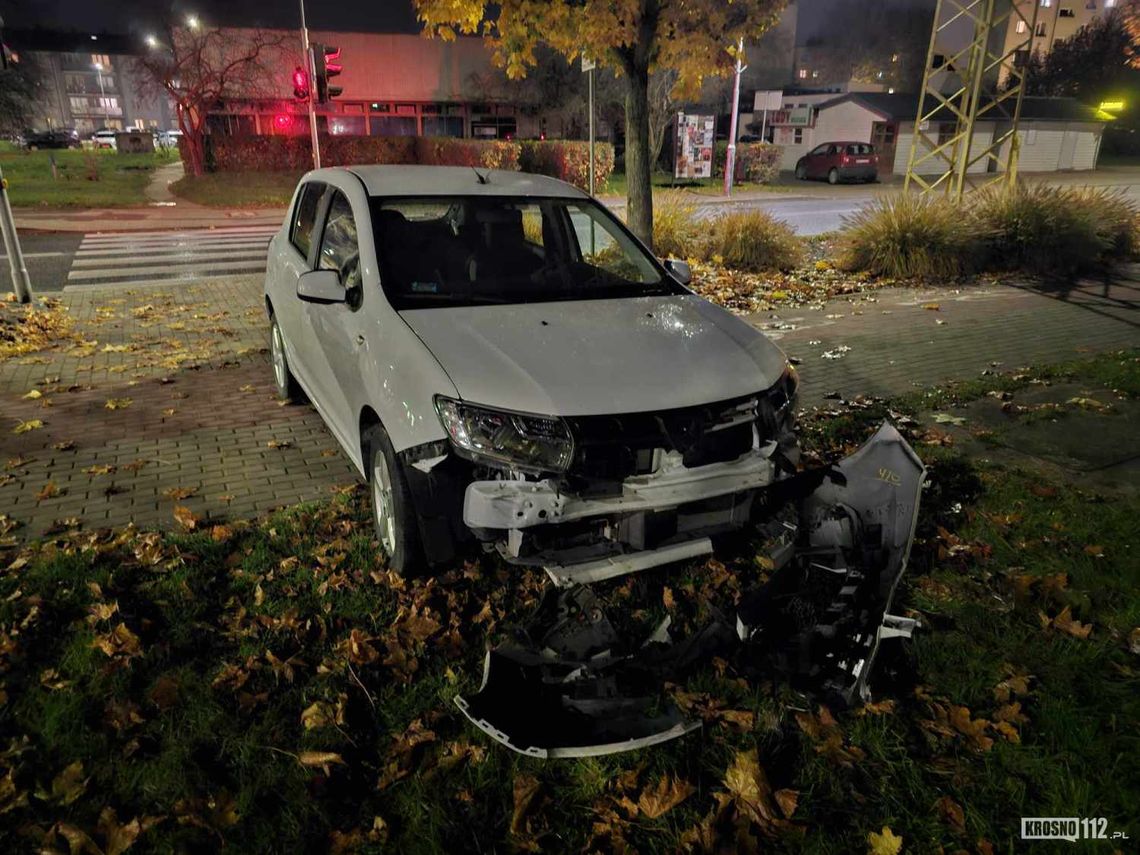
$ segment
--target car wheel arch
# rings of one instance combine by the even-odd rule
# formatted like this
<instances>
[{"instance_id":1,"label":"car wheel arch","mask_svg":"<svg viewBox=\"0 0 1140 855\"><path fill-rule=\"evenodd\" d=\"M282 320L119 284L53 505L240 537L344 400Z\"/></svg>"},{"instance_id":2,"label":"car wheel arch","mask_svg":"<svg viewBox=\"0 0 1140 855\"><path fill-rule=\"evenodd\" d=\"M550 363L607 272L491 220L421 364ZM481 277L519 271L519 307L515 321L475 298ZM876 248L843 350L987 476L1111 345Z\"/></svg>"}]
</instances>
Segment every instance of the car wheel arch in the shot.
<instances>
[{"instance_id":1,"label":"car wheel arch","mask_svg":"<svg viewBox=\"0 0 1140 855\"><path fill-rule=\"evenodd\" d=\"M376 411L369 405L364 405L360 412L358 422L358 441L362 465L366 479L372 479L368 464L370 449L367 442L368 432L375 426L383 426L383 423Z\"/></svg>"}]
</instances>

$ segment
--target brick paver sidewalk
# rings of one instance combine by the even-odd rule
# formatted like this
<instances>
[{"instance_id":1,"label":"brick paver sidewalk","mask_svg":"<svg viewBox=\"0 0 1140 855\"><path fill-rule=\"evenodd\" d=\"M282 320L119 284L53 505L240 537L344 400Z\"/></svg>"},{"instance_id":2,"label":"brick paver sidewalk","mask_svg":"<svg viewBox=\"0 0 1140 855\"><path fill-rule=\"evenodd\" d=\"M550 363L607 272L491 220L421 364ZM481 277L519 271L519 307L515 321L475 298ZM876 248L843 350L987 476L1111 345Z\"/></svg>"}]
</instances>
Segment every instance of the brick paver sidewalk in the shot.
<instances>
[{"instance_id":1,"label":"brick paver sidewalk","mask_svg":"<svg viewBox=\"0 0 1140 855\"><path fill-rule=\"evenodd\" d=\"M172 525L175 504L184 505L203 518L219 520L256 516L273 508L328 496L331 488L355 482L354 471L310 406L278 406L266 357L267 333L259 275L189 286L83 291L63 295L82 336L95 344L0 361L0 393L5 419L0 438L0 510L24 525L18 532L30 537L78 521L88 527L117 526L132 522L145 527ZM11 432L16 423L40 420L44 426L17 435ZM41 398L23 397L35 389Z\"/></svg>"},{"instance_id":2,"label":"brick paver sidewalk","mask_svg":"<svg viewBox=\"0 0 1140 855\"><path fill-rule=\"evenodd\" d=\"M980 285L959 289L884 289L830 302L826 307L752 315L749 319L773 337L790 356L800 361L801 403L811 406L833 391L847 398L858 394L897 395L950 380L976 378L985 370L1012 370L1027 365L1070 361L1094 352L1140 346L1140 284L1137 267L1130 267L1112 282L1096 281L1048 286Z\"/></svg>"},{"instance_id":3,"label":"brick paver sidewalk","mask_svg":"<svg viewBox=\"0 0 1140 855\"><path fill-rule=\"evenodd\" d=\"M355 481L355 472L309 406L279 406L274 397L265 353L266 333L259 276L185 286L83 291L63 296L87 345L0 361L0 392L5 420L0 439L0 510L24 525L16 533L35 537L61 524L171 526L176 503L214 521L255 516L274 508L329 495L332 490ZM1097 350L1140 346L1140 287L1130 275L1112 284L1097 282L1056 290L991 284L959 290L888 289L750 318L799 361L804 405L822 404L827 393L891 395L954 378L977 377L983 370L1069 360ZM44 426L18 435L10 432L17 423L39 419ZM42 397L23 397L34 389Z\"/></svg>"}]
</instances>

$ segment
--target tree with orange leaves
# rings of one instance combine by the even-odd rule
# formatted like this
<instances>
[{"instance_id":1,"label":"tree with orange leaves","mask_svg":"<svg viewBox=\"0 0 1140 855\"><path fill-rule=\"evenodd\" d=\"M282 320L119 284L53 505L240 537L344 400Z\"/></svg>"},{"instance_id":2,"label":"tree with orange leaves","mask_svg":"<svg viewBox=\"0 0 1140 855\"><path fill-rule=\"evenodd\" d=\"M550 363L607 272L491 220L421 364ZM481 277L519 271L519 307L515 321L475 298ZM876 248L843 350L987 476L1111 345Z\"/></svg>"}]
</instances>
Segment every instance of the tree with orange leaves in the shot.
<instances>
[{"instance_id":1,"label":"tree with orange leaves","mask_svg":"<svg viewBox=\"0 0 1140 855\"><path fill-rule=\"evenodd\" d=\"M535 47L545 43L572 60L583 54L620 74L624 81L626 129L625 165L628 190L628 222L633 231L648 244L652 244L652 218L649 84L651 71L670 68L677 72L676 93L694 96L706 77L728 74L734 65L738 40L753 41L775 23L788 0L496 0L412 0L427 35L451 40L460 35L481 35L490 43L495 59L512 78L523 77L536 62Z\"/></svg>"}]
</instances>

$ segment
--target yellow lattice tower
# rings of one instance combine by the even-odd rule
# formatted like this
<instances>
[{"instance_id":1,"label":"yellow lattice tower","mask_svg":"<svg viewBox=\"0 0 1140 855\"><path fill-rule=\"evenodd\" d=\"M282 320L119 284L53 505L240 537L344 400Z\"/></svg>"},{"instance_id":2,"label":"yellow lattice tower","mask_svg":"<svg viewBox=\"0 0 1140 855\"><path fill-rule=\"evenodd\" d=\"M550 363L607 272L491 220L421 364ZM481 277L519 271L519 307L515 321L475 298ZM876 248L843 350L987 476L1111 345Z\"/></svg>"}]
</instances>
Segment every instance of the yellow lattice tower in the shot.
<instances>
[{"instance_id":1,"label":"yellow lattice tower","mask_svg":"<svg viewBox=\"0 0 1140 855\"><path fill-rule=\"evenodd\" d=\"M944 191L959 200L967 189L991 183L1016 181L1019 142L1018 129L1028 59L1037 22L1038 0L938 0L925 68L904 185L908 191L913 183L923 192ZM981 143L975 139L975 127L981 118L997 119L990 141ZM947 50L955 30L973 30L965 46ZM950 135L929 133L934 122L954 122ZM984 162L985 169L971 173L971 169Z\"/></svg>"}]
</instances>

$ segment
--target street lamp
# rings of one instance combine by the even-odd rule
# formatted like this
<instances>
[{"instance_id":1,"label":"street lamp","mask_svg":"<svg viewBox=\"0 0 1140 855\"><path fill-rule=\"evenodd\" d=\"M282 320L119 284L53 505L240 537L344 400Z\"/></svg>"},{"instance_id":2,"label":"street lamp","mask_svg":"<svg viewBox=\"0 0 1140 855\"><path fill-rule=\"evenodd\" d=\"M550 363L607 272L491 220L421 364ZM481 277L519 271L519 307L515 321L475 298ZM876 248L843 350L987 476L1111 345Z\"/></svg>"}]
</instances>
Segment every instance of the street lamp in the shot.
<instances>
[{"instance_id":1,"label":"street lamp","mask_svg":"<svg viewBox=\"0 0 1140 855\"><path fill-rule=\"evenodd\" d=\"M95 62L94 67L97 72L100 91L100 105L103 116L103 127L106 128L108 115L103 78L102 72L104 67L101 62Z\"/></svg>"},{"instance_id":2,"label":"street lamp","mask_svg":"<svg viewBox=\"0 0 1140 855\"><path fill-rule=\"evenodd\" d=\"M152 49L156 48L158 46L158 42L156 38L153 34L148 34L145 38L145 42L148 47Z\"/></svg>"},{"instance_id":3,"label":"street lamp","mask_svg":"<svg viewBox=\"0 0 1140 855\"><path fill-rule=\"evenodd\" d=\"M187 26L192 30L196 30L200 24L198 17L192 14L187 17L186 22Z\"/></svg>"}]
</instances>

